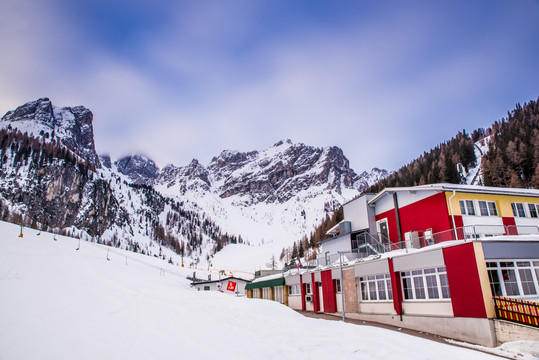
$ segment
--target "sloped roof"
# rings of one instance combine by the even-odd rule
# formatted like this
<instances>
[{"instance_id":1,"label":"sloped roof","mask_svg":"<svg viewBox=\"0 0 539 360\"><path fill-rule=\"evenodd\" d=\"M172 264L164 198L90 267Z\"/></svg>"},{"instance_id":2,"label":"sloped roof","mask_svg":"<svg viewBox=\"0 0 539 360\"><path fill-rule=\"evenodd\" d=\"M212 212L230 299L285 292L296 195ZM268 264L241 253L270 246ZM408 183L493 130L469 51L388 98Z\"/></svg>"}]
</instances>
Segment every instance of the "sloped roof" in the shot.
<instances>
[{"instance_id":1,"label":"sloped roof","mask_svg":"<svg viewBox=\"0 0 539 360\"><path fill-rule=\"evenodd\" d=\"M270 279L268 280L250 283L246 285L246 290L253 289L269 287L280 286L285 285L285 279L284 277L280 277L278 278Z\"/></svg>"},{"instance_id":2,"label":"sloped roof","mask_svg":"<svg viewBox=\"0 0 539 360\"><path fill-rule=\"evenodd\" d=\"M539 197L539 190L532 189L512 188L489 187L483 186L458 184L441 183L437 184L422 185L411 187L400 187L386 188L380 192L374 197L368 201L369 205L374 203L386 195L401 191L440 191L438 192L452 191L468 193L501 195L510 196L518 196Z\"/></svg>"}]
</instances>

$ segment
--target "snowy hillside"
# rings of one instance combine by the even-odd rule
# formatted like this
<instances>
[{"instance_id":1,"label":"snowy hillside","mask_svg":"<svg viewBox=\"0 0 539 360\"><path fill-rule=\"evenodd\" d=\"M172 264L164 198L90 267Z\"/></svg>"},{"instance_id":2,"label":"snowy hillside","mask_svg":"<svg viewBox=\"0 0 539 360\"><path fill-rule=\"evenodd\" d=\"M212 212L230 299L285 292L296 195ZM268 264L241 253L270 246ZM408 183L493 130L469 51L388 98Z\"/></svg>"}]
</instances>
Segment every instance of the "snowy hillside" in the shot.
<instances>
[{"instance_id":1,"label":"snowy hillside","mask_svg":"<svg viewBox=\"0 0 539 360\"><path fill-rule=\"evenodd\" d=\"M353 198L369 185L388 175L387 171L378 169L356 175L341 149L335 146L320 148L285 140L265 149L246 152L225 150L205 166L194 159L188 166L168 165L161 171L152 160L143 155L128 155L113 161L106 155L98 156L94 145L92 112L82 106L57 108L47 97L26 103L5 114L0 121L1 152L0 167L0 206L8 209L9 216L3 213L2 218L47 230L53 229L149 255L156 255L174 261L169 249L174 253L183 253L187 262L206 267L218 264L221 268L253 271L266 265L272 256L278 256L282 249L310 234L320 222L341 204ZM220 250L230 244L234 245L223 254ZM231 249L239 249L234 256Z\"/></svg>"},{"instance_id":2,"label":"snowy hillside","mask_svg":"<svg viewBox=\"0 0 539 360\"><path fill-rule=\"evenodd\" d=\"M360 194L361 190L388 175L387 171L375 169L369 173L365 172L360 176L356 175L349 165L341 150L335 147L317 148L286 140L266 149L244 153L236 151L224 151L206 167L194 160L189 166L180 168L168 165L153 184L156 190L165 195L183 202L186 207L207 213L223 229L234 234L241 234L243 240L253 246L245 250L259 267L263 267L272 255L278 256L283 247L287 247L307 234L338 206ZM224 265L222 254L217 254L212 263Z\"/></svg>"},{"instance_id":3,"label":"snowy hillside","mask_svg":"<svg viewBox=\"0 0 539 360\"><path fill-rule=\"evenodd\" d=\"M483 185L484 183L481 171L481 164L483 156L487 154L489 147L490 140L492 139L492 135L482 139L478 141L474 144L474 151L476 159L476 166L468 171L466 178L466 183L469 185Z\"/></svg>"},{"instance_id":4,"label":"snowy hillside","mask_svg":"<svg viewBox=\"0 0 539 360\"><path fill-rule=\"evenodd\" d=\"M193 291L185 279L190 271L153 258L83 241L77 252L78 240L60 236L54 242L53 235L25 229L23 238L19 238L19 226L0 222L0 359L179 359L326 359L330 358L351 359L496 359L491 355L443 344L383 329L307 318L280 304L264 300L230 296L225 294ZM533 359L524 353L519 359Z\"/></svg>"}]
</instances>

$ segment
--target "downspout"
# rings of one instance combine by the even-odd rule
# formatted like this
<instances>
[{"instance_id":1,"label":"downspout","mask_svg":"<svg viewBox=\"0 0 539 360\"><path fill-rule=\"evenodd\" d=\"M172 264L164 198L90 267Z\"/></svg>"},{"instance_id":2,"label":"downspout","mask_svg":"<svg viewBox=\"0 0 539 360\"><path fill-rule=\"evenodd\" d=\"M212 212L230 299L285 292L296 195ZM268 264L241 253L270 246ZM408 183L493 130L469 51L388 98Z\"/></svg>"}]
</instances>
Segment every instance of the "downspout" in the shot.
<instances>
[{"instance_id":1,"label":"downspout","mask_svg":"<svg viewBox=\"0 0 539 360\"><path fill-rule=\"evenodd\" d=\"M397 193L393 191L393 199L395 211L397 229L398 233L399 248L403 248L402 245L403 243L401 226L399 210L398 204Z\"/></svg>"},{"instance_id":2,"label":"downspout","mask_svg":"<svg viewBox=\"0 0 539 360\"><path fill-rule=\"evenodd\" d=\"M452 189L453 195L452 195L448 198L451 215L453 228L454 232L455 240L458 240L456 228L454 215L452 205L452 198L456 195L456 191Z\"/></svg>"}]
</instances>

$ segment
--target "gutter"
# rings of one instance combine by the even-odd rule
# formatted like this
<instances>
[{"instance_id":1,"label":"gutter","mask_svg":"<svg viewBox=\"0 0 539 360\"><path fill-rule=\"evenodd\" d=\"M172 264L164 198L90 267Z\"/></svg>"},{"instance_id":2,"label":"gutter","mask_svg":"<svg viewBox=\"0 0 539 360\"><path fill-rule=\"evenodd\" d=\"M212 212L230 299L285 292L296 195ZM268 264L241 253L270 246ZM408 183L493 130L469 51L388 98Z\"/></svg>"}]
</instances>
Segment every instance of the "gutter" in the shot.
<instances>
[{"instance_id":1,"label":"gutter","mask_svg":"<svg viewBox=\"0 0 539 360\"><path fill-rule=\"evenodd\" d=\"M453 229L455 237L455 240L458 240L456 228L454 214L452 206L452 201L451 203L452 198L456 195L456 191L452 189L453 195L450 196L448 200L451 214Z\"/></svg>"}]
</instances>

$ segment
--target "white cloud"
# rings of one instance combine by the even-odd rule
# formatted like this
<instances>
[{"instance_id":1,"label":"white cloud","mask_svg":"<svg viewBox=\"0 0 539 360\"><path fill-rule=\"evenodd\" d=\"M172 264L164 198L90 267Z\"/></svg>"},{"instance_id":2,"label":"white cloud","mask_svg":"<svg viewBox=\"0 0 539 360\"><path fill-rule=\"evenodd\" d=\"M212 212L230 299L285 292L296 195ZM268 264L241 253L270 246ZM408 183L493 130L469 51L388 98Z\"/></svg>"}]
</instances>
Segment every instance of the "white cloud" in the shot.
<instances>
[{"instance_id":1,"label":"white cloud","mask_svg":"<svg viewBox=\"0 0 539 360\"><path fill-rule=\"evenodd\" d=\"M48 96L59 106L85 105L94 112L94 126L98 151L111 153L113 157L136 151L148 153L161 167L170 162L183 166L195 157L205 163L224 149L251 150L269 146L282 138L317 146L341 146L357 172L375 166L396 168L464 128L471 130L495 120L476 119L488 104L483 99L502 88L511 77L500 73L513 65L511 55L496 56L497 36L504 34L513 42L518 32L508 35L504 27L490 33L484 31L460 45L439 43L452 36L439 31L454 31L439 24L443 11L434 14L428 9L403 7L367 18L359 16L357 23L325 24L307 22L273 36L270 29L260 29L258 23L268 7L250 2L175 5L170 7L170 21L143 35L130 51L124 53L102 45L91 34L91 29L83 29L60 8L46 4L7 0L0 4L0 47L4 50L0 60L0 110L6 111L37 97ZM518 99L502 106L501 117ZM482 100L483 107L473 105Z\"/></svg>"}]
</instances>

